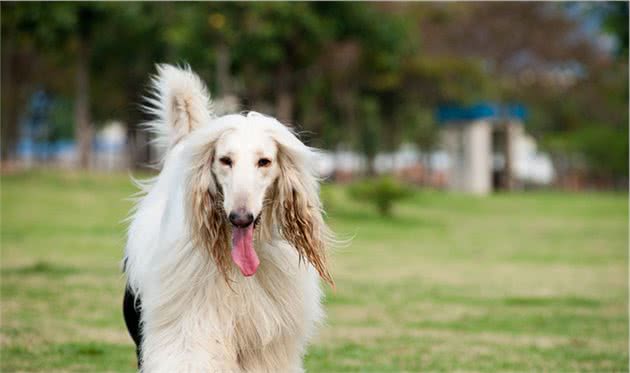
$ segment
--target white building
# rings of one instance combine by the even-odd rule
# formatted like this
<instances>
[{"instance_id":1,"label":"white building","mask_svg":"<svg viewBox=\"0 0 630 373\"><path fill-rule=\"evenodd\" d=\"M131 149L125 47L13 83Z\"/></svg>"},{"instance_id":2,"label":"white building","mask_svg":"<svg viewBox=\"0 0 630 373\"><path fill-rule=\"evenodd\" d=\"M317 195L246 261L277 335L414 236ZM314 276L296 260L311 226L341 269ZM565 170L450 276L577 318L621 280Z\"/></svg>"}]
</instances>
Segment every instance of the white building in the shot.
<instances>
[{"instance_id":1,"label":"white building","mask_svg":"<svg viewBox=\"0 0 630 373\"><path fill-rule=\"evenodd\" d=\"M517 106L501 107L497 105L482 104L470 107L444 107L439 109L437 119L441 122L443 146L449 156L449 168L447 174L448 185L451 190L481 195L486 195L496 189L511 190L525 185L538 184L548 184L553 180L554 174L549 155L538 152L535 140L525 132L523 120L525 116L524 108Z\"/></svg>"}]
</instances>

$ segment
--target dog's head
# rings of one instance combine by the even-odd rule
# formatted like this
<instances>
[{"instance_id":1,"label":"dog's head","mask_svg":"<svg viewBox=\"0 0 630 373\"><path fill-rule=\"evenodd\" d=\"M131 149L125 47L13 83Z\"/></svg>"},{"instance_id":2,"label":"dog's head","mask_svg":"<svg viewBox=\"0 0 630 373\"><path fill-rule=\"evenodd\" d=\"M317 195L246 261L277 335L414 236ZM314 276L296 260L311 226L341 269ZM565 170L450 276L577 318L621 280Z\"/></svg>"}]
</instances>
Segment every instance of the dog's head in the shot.
<instances>
[{"instance_id":1,"label":"dog's head","mask_svg":"<svg viewBox=\"0 0 630 373\"><path fill-rule=\"evenodd\" d=\"M236 114L214 117L210 109L209 98L201 80L189 70L182 70L169 66L161 66L154 83L157 93L153 111L159 119L153 126L171 153L177 149L189 155L190 167L186 181L186 208L190 236L193 243L210 254L227 280L233 262L245 277L256 273L259 263L254 241L268 241L279 237L289 242L298 251L299 257L308 260L325 280L332 284L332 280L327 268L325 251L329 233L322 217L317 176L313 166L314 150L306 146L285 126L273 118L252 112L246 115Z\"/></svg>"}]
</instances>

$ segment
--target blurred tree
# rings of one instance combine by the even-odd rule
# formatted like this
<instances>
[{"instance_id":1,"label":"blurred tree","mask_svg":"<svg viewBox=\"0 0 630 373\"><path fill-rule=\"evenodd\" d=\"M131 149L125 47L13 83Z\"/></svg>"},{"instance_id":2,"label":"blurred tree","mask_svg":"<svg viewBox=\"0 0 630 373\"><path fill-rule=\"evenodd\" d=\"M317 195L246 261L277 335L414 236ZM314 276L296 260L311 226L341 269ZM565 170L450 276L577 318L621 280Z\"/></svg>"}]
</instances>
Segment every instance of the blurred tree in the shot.
<instances>
[{"instance_id":1,"label":"blurred tree","mask_svg":"<svg viewBox=\"0 0 630 373\"><path fill-rule=\"evenodd\" d=\"M296 90L297 85L308 78L308 68L313 62L325 44L331 37L331 28L326 19L320 16L314 3L259 2L250 4L244 11L236 53L243 69L249 71L245 78L254 79L265 76L269 78L270 87L275 99L275 115L281 120L291 124L294 118Z\"/></svg>"},{"instance_id":2,"label":"blurred tree","mask_svg":"<svg viewBox=\"0 0 630 373\"><path fill-rule=\"evenodd\" d=\"M614 36L617 42L616 48L619 57L623 59L628 57L629 29L628 30L629 12L629 3L625 1L620 1L618 2L608 2L608 7L603 9L604 15L604 30Z\"/></svg>"},{"instance_id":3,"label":"blurred tree","mask_svg":"<svg viewBox=\"0 0 630 373\"><path fill-rule=\"evenodd\" d=\"M67 12L73 11L76 22L74 34L75 52L75 81L75 138L77 139L79 158L79 163L82 168L89 168L93 131L90 107L90 67L92 48L92 37L96 20L104 15L94 7L83 5ZM66 34L64 29L62 34L58 36L63 38L72 37Z\"/></svg>"},{"instance_id":4,"label":"blurred tree","mask_svg":"<svg viewBox=\"0 0 630 373\"><path fill-rule=\"evenodd\" d=\"M419 152L423 170L421 183L428 186L431 181L427 179L431 173L431 154L438 147L439 141L439 131L434 119L432 111L430 107L421 107L417 104L408 106L401 110L399 116L398 120L406 125L405 133L410 142L414 144Z\"/></svg>"},{"instance_id":5,"label":"blurred tree","mask_svg":"<svg viewBox=\"0 0 630 373\"><path fill-rule=\"evenodd\" d=\"M80 167L88 167L95 121L116 118L129 123L139 123L137 107L147 79L147 73L153 69L153 64L163 59L164 44L159 37L163 19L157 7L146 4L135 3L124 6L112 3L31 3L3 4L3 40L17 40L17 48L3 49L3 60L9 60L21 51L30 51L30 60L34 66L28 74L21 75L19 84L8 87L10 91L34 91L30 86L35 82L46 85L60 96L74 96L74 124ZM3 117L3 127L17 128L16 114ZM2 71L9 77L9 85L15 75L3 67ZM3 96L3 107L12 95ZM9 106L19 110L21 104Z\"/></svg>"},{"instance_id":6,"label":"blurred tree","mask_svg":"<svg viewBox=\"0 0 630 373\"><path fill-rule=\"evenodd\" d=\"M1 159L5 160L14 154L18 137L18 123L20 111L24 109L26 99L28 94L27 79L32 73L35 50L32 44L23 42L27 35L17 33L21 26L20 21L22 9L14 3L2 2L0 6L2 15L1 30L2 39L1 58L1 89L4 94L1 95L1 137Z\"/></svg>"},{"instance_id":7,"label":"blurred tree","mask_svg":"<svg viewBox=\"0 0 630 373\"><path fill-rule=\"evenodd\" d=\"M618 162L600 163L604 149L596 149L598 144L604 147L605 141L601 141L611 130L616 131L619 138L627 138L627 53L623 52L627 39L628 16L626 3L604 3L461 3L439 4L401 4L399 11L415 14L422 34L432 36L423 41L423 53L413 71L419 86L423 81L429 96L464 101L488 98L506 102L521 101L527 104L531 113L527 123L528 127L552 153L556 169L561 173L580 167L586 167L596 174L603 170L610 175L609 167ZM605 27L619 39L620 57L615 62L596 36L585 29L585 19L595 17L603 13ZM479 76L471 80L471 84L439 78L441 70L447 75L456 71L447 61L456 61L462 65L463 71L477 65ZM606 150L610 157L627 161L621 146L611 146ZM585 144L583 133L597 134L598 141ZM616 175L625 177L624 166L614 166ZM427 69L427 61L440 61L433 71ZM471 77L476 75L462 74Z\"/></svg>"},{"instance_id":8,"label":"blurred tree","mask_svg":"<svg viewBox=\"0 0 630 373\"><path fill-rule=\"evenodd\" d=\"M370 164L374 154L364 152L371 146L366 146L366 133L379 138L372 141L378 144L375 151L381 149L396 150L401 141L403 124L396 120L396 114L405 102L400 95L400 89L404 79L401 68L407 58L417 51L417 45L413 43L413 38L409 38L409 21L389 12L384 12L378 7L387 5L357 7L354 3L336 3L322 8L325 16L332 21L336 31L335 42L331 43L321 59L324 74L328 77L331 94L328 106L336 109L338 126L345 129L339 141L347 141L365 154ZM376 113L378 117L372 118L365 117L370 112ZM377 110L370 109L373 99ZM374 172L370 167L369 172Z\"/></svg>"},{"instance_id":9,"label":"blurred tree","mask_svg":"<svg viewBox=\"0 0 630 373\"><path fill-rule=\"evenodd\" d=\"M245 107L273 113L289 123L299 123L313 144L333 148L342 142L355 147L371 159L379 149L395 150L402 141L415 142L425 155L437 143L436 128L429 112L438 104L453 101L468 103L481 100L524 101L532 110L528 125L546 147L559 154L574 154L592 169L603 160L602 149L595 149L612 133L627 134L627 3L576 5L586 13L574 12L572 4L536 3L276 3L172 3L2 3L2 90L16 94L2 95L2 157L11 151L24 101L41 83L61 97L74 96L77 138L91 130L90 123L116 118L129 123L131 135L138 133L136 125L144 119L136 104L140 103L154 62L189 63L209 84L214 97L234 93L244 101ZM595 13L600 8L606 30L617 39L620 53L614 58L583 31L584 18ZM622 157L623 146L610 146L609 157ZM84 152L89 145L84 135L79 141ZM623 165L612 166L618 176ZM586 138L599 141L585 143Z\"/></svg>"},{"instance_id":10,"label":"blurred tree","mask_svg":"<svg viewBox=\"0 0 630 373\"><path fill-rule=\"evenodd\" d=\"M468 3L409 5L418 17L420 28L431 37L422 41L427 54L439 56L468 57L485 60L487 69L509 77L527 70L543 73L547 70L574 60L587 64L597 60L601 57L601 51L581 30L581 17L570 17L564 5L556 3L533 3L529 2L501 3L474 2Z\"/></svg>"},{"instance_id":11,"label":"blurred tree","mask_svg":"<svg viewBox=\"0 0 630 373\"><path fill-rule=\"evenodd\" d=\"M48 58L52 61L66 63L70 58L73 64L74 80L74 108L75 138L77 142L80 167L85 168L89 167L89 158L93 131L90 107L90 68L93 32L107 14L102 6L82 3L60 3L53 6L43 3L11 4L6 9L11 29L5 30L7 37L25 38L24 44L29 45L36 49L41 49L50 55L39 54L39 58ZM52 83L52 77L48 77L41 80Z\"/></svg>"},{"instance_id":12,"label":"blurred tree","mask_svg":"<svg viewBox=\"0 0 630 373\"><path fill-rule=\"evenodd\" d=\"M380 147L380 137L379 133L382 125L381 115L378 101L373 97L362 97L360 106L361 110L362 123L359 140L360 142L360 149L365 156L368 176L374 176L375 174L374 159Z\"/></svg>"}]
</instances>

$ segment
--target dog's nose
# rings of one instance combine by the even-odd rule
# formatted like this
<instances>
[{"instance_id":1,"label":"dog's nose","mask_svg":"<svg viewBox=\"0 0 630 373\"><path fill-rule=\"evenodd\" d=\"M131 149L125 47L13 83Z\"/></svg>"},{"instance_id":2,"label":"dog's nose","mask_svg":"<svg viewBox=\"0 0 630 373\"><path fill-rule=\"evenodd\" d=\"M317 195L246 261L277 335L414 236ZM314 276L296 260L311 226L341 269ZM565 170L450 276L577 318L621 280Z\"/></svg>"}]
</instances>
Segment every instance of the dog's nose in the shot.
<instances>
[{"instance_id":1,"label":"dog's nose","mask_svg":"<svg viewBox=\"0 0 630 373\"><path fill-rule=\"evenodd\" d=\"M254 218L252 213L240 210L230 212L229 217L230 222L235 226L242 228L249 226L253 222Z\"/></svg>"}]
</instances>

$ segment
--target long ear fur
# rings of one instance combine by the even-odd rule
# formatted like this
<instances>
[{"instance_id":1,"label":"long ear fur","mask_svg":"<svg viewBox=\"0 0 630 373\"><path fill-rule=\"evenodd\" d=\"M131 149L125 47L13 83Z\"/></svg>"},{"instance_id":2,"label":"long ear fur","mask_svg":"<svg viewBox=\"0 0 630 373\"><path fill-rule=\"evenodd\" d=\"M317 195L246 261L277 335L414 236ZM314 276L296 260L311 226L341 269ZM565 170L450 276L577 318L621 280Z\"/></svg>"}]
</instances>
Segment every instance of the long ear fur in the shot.
<instances>
[{"instance_id":1,"label":"long ear fur","mask_svg":"<svg viewBox=\"0 0 630 373\"><path fill-rule=\"evenodd\" d=\"M279 147L278 158L279 166L281 171L278 179L270 194L271 206L269 214L275 214L275 220L279 226L281 235L296 248L301 260L305 258L312 264L322 278L333 287L334 283L327 266L326 250L332 240L332 235L323 218L319 192L318 180L312 162L313 151L298 140L289 130L285 129L275 137Z\"/></svg>"},{"instance_id":2,"label":"long ear fur","mask_svg":"<svg viewBox=\"0 0 630 373\"><path fill-rule=\"evenodd\" d=\"M229 271L231 267L230 249L229 245L230 239L230 231L226 216L223 210L221 193L217 188L211 169L214 153L214 143L210 143L201 153L195 155L188 183L188 199L189 197L188 217L191 237L194 245L207 251L214 260L225 281L229 281Z\"/></svg>"},{"instance_id":3,"label":"long ear fur","mask_svg":"<svg viewBox=\"0 0 630 373\"><path fill-rule=\"evenodd\" d=\"M145 124L152 133L157 134L156 143L169 149L194 129L207 122L212 118L212 114L210 97L204 84L198 76L191 71L190 67L180 68L165 64L157 65L157 74L152 78L150 93L146 100L145 111L155 117L153 121Z\"/></svg>"}]
</instances>

